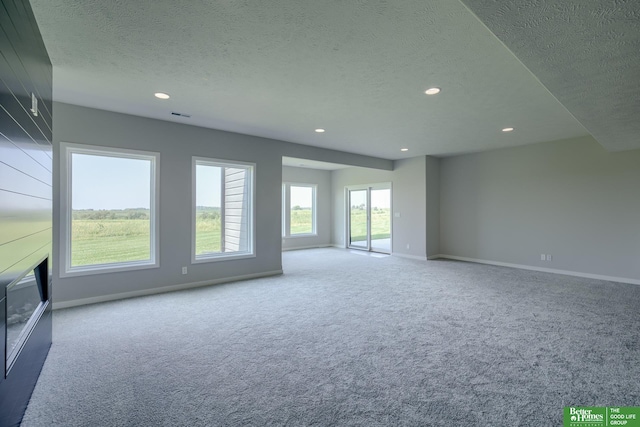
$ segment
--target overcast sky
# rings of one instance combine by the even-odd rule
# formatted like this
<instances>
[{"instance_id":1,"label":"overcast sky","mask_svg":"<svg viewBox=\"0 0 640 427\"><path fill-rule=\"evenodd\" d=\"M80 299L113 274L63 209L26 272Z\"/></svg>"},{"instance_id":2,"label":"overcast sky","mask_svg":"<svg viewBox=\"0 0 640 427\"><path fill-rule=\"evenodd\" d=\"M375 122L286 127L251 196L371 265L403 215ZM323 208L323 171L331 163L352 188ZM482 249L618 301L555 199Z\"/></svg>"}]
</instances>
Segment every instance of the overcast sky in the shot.
<instances>
[{"instance_id":1,"label":"overcast sky","mask_svg":"<svg viewBox=\"0 0 640 427\"><path fill-rule=\"evenodd\" d=\"M379 190L372 190L371 195L371 207L384 208L390 208L391 199L390 194L391 194L389 189L383 189ZM355 190L351 192L351 206L358 206L362 204L366 204L366 190Z\"/></svg>"},{"instance_id":2,"label":"overcast sky","mask_svg":"<svg viewBox=\"0 0 640 427\"><path fill-rule=\"evenodd\" d=\"M196 165L196 175L198 181L196 185L196 206L219 207L221 206L220 198L221 198L220 190L221 186L221 168L212 166L202 165Z\"/></svg>"},{"instance_id":3,"label":"overcast sky","mask_svg":"<svg viewBox=\"0 0 640 427\"><path fill-rule=\"evenodd\" d=\"M87 209L101 209L150 208L150 170L151 162L146 160L99 156L73 153L72 164L72 209L76 210Z\"/></svg>"}]
</instances>

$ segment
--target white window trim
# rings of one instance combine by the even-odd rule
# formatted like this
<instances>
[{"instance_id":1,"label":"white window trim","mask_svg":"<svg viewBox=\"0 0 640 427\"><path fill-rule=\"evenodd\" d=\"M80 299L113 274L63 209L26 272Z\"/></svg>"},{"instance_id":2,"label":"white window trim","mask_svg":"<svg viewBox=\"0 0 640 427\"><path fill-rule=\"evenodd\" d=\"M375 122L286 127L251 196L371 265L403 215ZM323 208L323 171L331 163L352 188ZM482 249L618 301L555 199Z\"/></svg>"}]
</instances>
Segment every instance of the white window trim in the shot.
<instances>
[{"instance_id":1,"label":"white window trim","mask_svg":"<svg viewBox=\"0 0 640 427\"><path fill-rule=\"evenodd\" d=\"M160 153L112 147L100 146L61 142L60 147L60 209L61 213L59 247L59 265L60 277L70 277L155 268L159 268L159 198L157 194L159 187L159 175ZM88 265L71 267L71 250L72 192L71 171L72 165L71 158L73 153L138 159L151 161L150 178L150 260Z\"/></svg>"},{"instance_id":2,"label":"white window trim","mask_svg":"<svg viewBox=\"0 0 640 427\"><path fill-rule=\"evenodd\" d=\"M192 156L192 181L191 190L192 194L191 233L191 263L194 264L252 258L256 258L255 221L256 215L255 211L256 207L256 163ZM248 231L250 250L246 252L211 253L196 256L196 170L196 165L203 165L219 167L235 167L240 166L249 167L251 172L250 189L251 196L250 199L249 217L248 222L251 225Z\"/></svg>"},{"instance_id":3,"label":"white window trim","mask_svg":"<svg viewBox=\"0 0 640 427\"><path fill-rule=\"evenodd\" d=\"M283 239L292 239L310 237L318 237L317 224L317 184L290 182L283 182ZM291 214L290 209L290 190L291 186L312 188L312 233L303 233L291 234L290 225L290 218Z\"/></svg>"}]
</instances>

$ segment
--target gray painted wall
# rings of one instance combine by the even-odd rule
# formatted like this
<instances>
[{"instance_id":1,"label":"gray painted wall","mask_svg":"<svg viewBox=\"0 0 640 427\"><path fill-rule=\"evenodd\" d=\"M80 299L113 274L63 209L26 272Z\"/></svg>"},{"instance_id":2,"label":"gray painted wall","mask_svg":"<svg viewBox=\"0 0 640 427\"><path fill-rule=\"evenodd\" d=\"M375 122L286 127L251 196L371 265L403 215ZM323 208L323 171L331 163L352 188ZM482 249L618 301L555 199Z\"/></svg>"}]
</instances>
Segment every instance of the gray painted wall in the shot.
<instances>
[{"instance_id":1,"label":"gray painted wall","mask_svg":"<svg viewBox=\"0 0 640 427\"><path fill-rule=\"evenodd\" d=\"M290 167L284 166L282 169L282 182L313 184L317 185L316 194L316 214L317 212L316 226L317 236L309 237L295 237L283 238L282 246L283 250L314 247L329 246L331 242L331 171L305 168Z\"/></svg>"},{"instance_id":2,"label":"gray painted wall","mask_svg":"<svg viewBox=\"0 0 640 427\"><path fill-rule=\"evenodd\" d=\"M333 230L332 241L334 245L344 247L345 243L345 186L392 182L392 208L394 213L400 213L400 218L393 216L393 245L392 252L397 255L402 255L424 259L426 254L426 165L425 156L394 161L394 171L386 171L363 168L349 168L332 171L333 217L332 215Z\"/></svg>"},{"instance_id":3,"label":"gray painted wall","mask_svg":"<svg viewBox=\"0 0 640 427\"><path fill-rule=\"evenodd\" d=\"M427 258L435 257L440 254L440 159L426 155L426 232Z\"/></svg>"},{"instance_id":4,"label":"gray painted wall","mask_svg":"<svg viewBox=\"0 0 640 427\"><path fill-rule=\"evenodd\" d=\"M282 156L300 157L330 162L362 165L392 169L391 161L244 135L150 119L59 103L54 103L54 198L54 254L59 253L60 233L60 196L59 141L160 152L160 212L160 267L155 269L109 273L61 279L56 271L54 277L54 297L57 305L70 301L99 299L118 294L152 292L159 288L202 282L208 282L247 275L281 271L281 210ZM256 163L256 258L198 264L190 265L191 243L191 158L198 156ZM181 275L181 266L188 266L188 275Z\"/></svg>"},{"instance_id":5,"label":"gray painted wall","mask_svg":"<svg viewBox=\"0 0 640 427\"><path fill-rule=\"evenodd\" d=\"M460 257L632 279L640 279L640 161L640 150L609 154L593 138L585 137L441 159L441 212L441 253ZM540 253L553 254L553 261L540 261Z\"/></svg>"}]
</instances>

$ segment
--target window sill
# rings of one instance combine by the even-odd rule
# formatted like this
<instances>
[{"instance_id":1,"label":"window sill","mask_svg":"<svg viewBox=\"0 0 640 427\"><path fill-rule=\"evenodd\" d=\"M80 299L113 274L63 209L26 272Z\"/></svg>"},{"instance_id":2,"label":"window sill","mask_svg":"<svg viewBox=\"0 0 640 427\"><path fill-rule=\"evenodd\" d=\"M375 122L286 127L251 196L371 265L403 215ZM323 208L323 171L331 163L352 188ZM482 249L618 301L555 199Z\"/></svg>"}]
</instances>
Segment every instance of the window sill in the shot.
<instances>
[{"instance_id":1,"label":"window sill","mask_svg":"<svg viewBox=\"0 0 640 427\"><path fill-rule=\"evenodd\" d=\"M159 263L141 262L139 263L129 263L125 264L123 263L111 265L106 264L78 267L74 267L70 269L65 269L60 275L61 278L69 278L79 276L83 276L101 274L111 273L132 271L156 268L159 268Z\"/></svg>"},{"instance_id":2,"label":"window sill","mask_svg":"<svg viewBox=\"0 0 640 427\"><path fill-rule=\"evenodd\" d=\"M192 258L191 263L194 264L206 263L213 262L228 261L242 259L254 258L256 257L255 253L243 253L241 254L222 254L218 255L202 256L198 258Z\"/></svg>"}]
</instances>

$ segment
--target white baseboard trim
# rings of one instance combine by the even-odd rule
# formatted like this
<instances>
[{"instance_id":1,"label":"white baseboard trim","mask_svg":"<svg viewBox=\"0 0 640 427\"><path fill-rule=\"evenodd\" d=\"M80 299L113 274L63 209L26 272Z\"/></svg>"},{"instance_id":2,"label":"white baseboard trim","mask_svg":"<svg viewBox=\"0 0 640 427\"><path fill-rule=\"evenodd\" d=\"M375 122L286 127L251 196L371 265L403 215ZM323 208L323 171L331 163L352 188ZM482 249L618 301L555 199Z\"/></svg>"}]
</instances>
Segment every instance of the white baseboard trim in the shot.
<instances>
[{"instance_id":1,"label":"white baseboard trim","mask_svg":"<svg viewBox=\"0 0 640 427\"><path fill-rule=\"evenodd\" d=\"M242 275L206 281L194 282L149 289L100 296L59 302L53 302L53 308L54 310L67 308L84 305L131 298L136 297L145 296L176 291L238 281L281 275L284 274L282 270L272 271Z\"/></svg>"},{"instance_id":2,"label":"white baseboard trim","mask_svg":"<svg viewBox=\"0 0 640 427\"><path fill-rule=\"evenodd\" d=\"M438 259L442 257L442 255L438 254L434 255L430 255L430 257L428 254L427 259L428 260L433 260Z\"/></svg>"},{"instance_id":3,"label":"white baseboard trim","mask_svg":"<svg viewBox=\"0 0 640 427\"><path fill-rule=\"evenodd\" d=\"M329 245L336 248L345 249L346 249L346 246L343 244L331 244L333 245Z\"/></svg>"},{"instance_id":4,"label":"white baseboard trim","mask_svg":"<svg viewBox=\"0 0 640 427\"><path fill-rule=\"evenodd\" d=\"M513 268L559 274L607 281L640 285L640 280L627 278L578 272L574 271L548 268L533 266L500 262L464 257L442 254L437 255L437 257L442 258L469 262L485 264Z\"/></svg>"},{"instance_id":5,"label":"white baseboard trim","mask_svg":"<svg viewBox=\"0 0 640 427\"><path fill-rule=\"evenodd\" d=\"M334 245L328 244L321 244L319 245L299 246L287 248L282 248L282 252L289 251L297 250L310 249L331 247L335 246Z\"/></svg>"},{"instance_id":6,"label":"white baseboard trim","mask_svg":"<svg viewBox=\"0 0 640 427\"><path fill-rule=\"evenodd\" d=\"M428 257L424 256L420 256L405 254L393 252L391 255L394 256L402 258L412 259L415 260L426 261Z\"/></svg>"}]
</instances>

